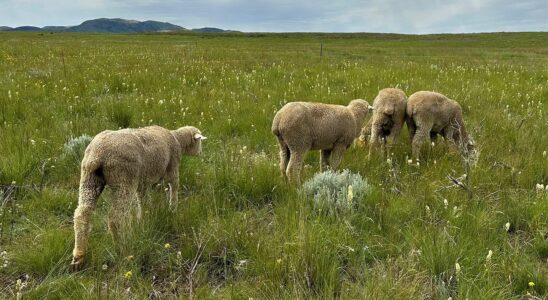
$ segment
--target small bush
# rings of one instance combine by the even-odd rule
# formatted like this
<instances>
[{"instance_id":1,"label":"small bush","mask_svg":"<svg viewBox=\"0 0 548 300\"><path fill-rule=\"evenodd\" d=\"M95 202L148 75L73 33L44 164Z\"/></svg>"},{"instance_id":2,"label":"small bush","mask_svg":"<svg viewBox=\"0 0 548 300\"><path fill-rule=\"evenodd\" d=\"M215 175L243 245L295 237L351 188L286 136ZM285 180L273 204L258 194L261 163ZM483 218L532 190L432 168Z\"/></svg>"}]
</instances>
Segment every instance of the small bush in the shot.
<instances>
[{"instance_id":1,"label":"small bush","mask_svg":"<svg viewBox=\"0 0 548 300\"><path fill-rule=\"evenodd\" d=\"M79 165L83 158L86 147L87 147L93 138L85 134L75 138L71 138L64 144L63 153L65 158L69 160L76 165Z\"/></svg>"},{"instance_id":2,"label":"small bush","mask_svg":"<svg viewBox=\"0 0 548 300\"><path fill-rule=\"evenodd\" d=\"M314 177L305 182L302 188L305 194L309 196L313 196L315 207L328 212L343 211L347 211L352 210L357 199L360 199L371 191L371 187L361 175L352 173L348 170L344 170L339 172L329 170L325 172L316 174Z\"/></svg>"}]
</instances>

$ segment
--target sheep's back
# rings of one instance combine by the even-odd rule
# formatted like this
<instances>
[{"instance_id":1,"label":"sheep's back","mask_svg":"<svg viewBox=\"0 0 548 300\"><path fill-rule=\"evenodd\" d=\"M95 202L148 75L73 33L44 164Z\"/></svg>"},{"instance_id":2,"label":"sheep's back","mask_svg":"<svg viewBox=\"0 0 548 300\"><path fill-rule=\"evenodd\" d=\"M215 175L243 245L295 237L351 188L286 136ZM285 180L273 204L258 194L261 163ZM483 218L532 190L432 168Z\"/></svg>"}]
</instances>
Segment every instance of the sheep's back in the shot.
<instances>
[{"instance_id":1,"label":"sheep's back","mask_svg":"<svg viewBox=\"0 0 548 300\"><path fill-rule=\"evenodd\" d=\"M173 138L166 129L165 131L147 128L137 129L124 129L116 131L104 131L97 135L92 141L86 150L86 153L84 157L83 166L87 163L103 167L105 175L119 169L128 170L133 175L141 177L143 181L150 182L155 182L164 176L171 154L171 150L167 133L172 140Z\"/></svg>"},{"instance_id":2,"label":"sheep's back","mask_svg":"<svg viewBox=\"0 0 548 300\"><path fill-rule=\"evenodd\" d=\"M332 148L334 144L341 142L347 143L351 143L357 131L356 124L354 117L347 107L339 105L305 102L293 102L285 105L278 113L275 118L275 122L280 136L290 144L302 145L303 148L309 148L313 150L326 149Z\"/></svg>"},{"instance_id":3,"label":"sheep's back","mask_svg":"<svg viewBox=\"0 0 548 300\"><path fill-rule=\"evenodd\" d=\"M393 116L402 119L404 118L406 111L406 102L407 98L404 92L398 89L394 88L387 88L380 91L373 103L374 110L374 114L378 119L382 115Z\"/></svg>"},{"instance_id":4,"label":"sheep's back","mask_svg":"<svg viewBox=\"0 0 548 300\"><path fill-rule=\"evenodd\" d=\"M458 111L460 111L460 106L456 101L452 100L441 94L435 92L421 91L422 92L417 92L410 96L407 102L407 114L416 120L424 120L426 119L431 120L434 126L433 130L441 131L444 127L448 126L455 117Z\"/></svg>"}]
</instances>

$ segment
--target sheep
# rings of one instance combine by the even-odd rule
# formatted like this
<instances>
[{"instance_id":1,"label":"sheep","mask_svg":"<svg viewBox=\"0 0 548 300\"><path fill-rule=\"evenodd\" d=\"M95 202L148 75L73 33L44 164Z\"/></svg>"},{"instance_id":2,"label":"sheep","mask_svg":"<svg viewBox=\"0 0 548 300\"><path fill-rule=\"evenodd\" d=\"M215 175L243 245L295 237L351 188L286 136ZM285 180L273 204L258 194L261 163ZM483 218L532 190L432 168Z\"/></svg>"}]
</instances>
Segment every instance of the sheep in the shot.
<instances>
[{"instance_id":1,"label":"sheep","mask_svg":"<svg viewBox=\"0 0 548 300\"><path fill-rule=\"evenodd\" d=\"M369 156L371 155L372 149L381 145L384 154L386 147L390 147L395 141L399 135L402 127L405 121L406 109L406 102L407 98L405 94L402 90L395 88L387 88L380 90L373 103L373 116L362 130L359 139L363 142L369 139Z\"/></svg>"},{"instance_id":2,"label":"sheep","mask_svg":"<svg viewBox=\"0 0 548 300\"><path fill-rule=\"evenodd\" d=\"M427 91L419 91L410 96L407 102L406 113L407 115L406 120L410 135L412 146L412 155L415 160L419 159L421 147L429 139L434 140L438 134L442 135L451 148L459 148L465 155L474 150L474 142L467 132L464 125L461 106L455 101L439 93Z\"/></svg>"},{"instance_id":3,"label":"sheep","mask_svg":"<svg viewBox=\"0 0 548 300\"><path fill-rule=\"evenodd\" d=\"M336 169L340 163L344 152L359 134L362 125L369 111L370 106L365 100L357 99L351 101L348 106L308 102L291 102L282 107L275 115L272 125L272 133L277 137L280 150L280 167L283 177L292 184L300 185L300 173L306 152L310 150L320 150L320 170L324 171L328 168Z\"/></svg>"},{"instance_id":4,"label":"sheep","mask_svg":"<svg viewBox=\"0 0 548 300\"><path fill-rule=\"evenodd\" d=\"M201 142L206 139L197 128L190 126L182 127L176 130L169 130L156 125L137 129L124 129L116 131L106 130L96 135L86 149L81 164L81 172L78 205L74 214L74 222L75 240L71 270L79 270L83 265L90 229L90 218L98 198L107 184L113 190L113 202L109 212L108 229L115 236L124 219L124 212L131 208L136 210L137 218L141 219L141 211L140 200L143 196L147 186L158 182L164 178L169 184L169 204L171 209L175 208L178 201L179 165L182 155L188 155L195 156L201 154Z\"/></svg>"}]
</instances>

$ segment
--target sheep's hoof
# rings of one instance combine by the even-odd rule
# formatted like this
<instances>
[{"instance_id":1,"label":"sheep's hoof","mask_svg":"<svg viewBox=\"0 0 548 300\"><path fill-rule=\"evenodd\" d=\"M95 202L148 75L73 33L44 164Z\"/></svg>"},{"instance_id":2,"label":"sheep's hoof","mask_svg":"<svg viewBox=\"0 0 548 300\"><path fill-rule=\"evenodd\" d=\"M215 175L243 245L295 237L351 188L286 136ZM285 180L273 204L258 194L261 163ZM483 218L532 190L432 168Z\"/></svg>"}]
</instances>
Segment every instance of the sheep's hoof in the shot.
<instances>
[{"instance_id":1,"label":"sheep's hoof","mask_svg":"<svg viewBox=\"0 0 548 300\"><path fill-rule=\"evenodd\" d=\"M84 256L82 255L78 256L74 256L70 265L70 271L72 272L76 272L81 270L84 264Z\"/></svg>"}]
</instances>

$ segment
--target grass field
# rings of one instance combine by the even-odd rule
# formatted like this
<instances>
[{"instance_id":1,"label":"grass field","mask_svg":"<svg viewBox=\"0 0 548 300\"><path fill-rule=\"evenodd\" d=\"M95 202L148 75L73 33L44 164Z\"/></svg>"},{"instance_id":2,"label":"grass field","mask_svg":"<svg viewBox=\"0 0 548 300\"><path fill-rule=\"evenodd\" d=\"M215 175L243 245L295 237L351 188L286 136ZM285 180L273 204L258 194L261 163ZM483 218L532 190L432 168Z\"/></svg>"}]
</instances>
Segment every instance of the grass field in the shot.
<instances>
[{"instance_id":1,"label":"grass field","mask_svg":"<svg viewBox=\"0 0 548 300\"><path fill-rule=\"evenodd\" d=\"M548 191L536 189L538 184L548 185L548 33L514 33L416 36L369 34L238 34L216 35L176 34L124 35L0 33L0 298L47 299L161 299L186 298L285 299L290 298L403 299L546 299L548 292ZM436 90L458 101L463 106L465 123L480 151L479 161L466 175L469 192L451 182L448 177L460 178L466 171L461 157L438 142L420 166L407 164L410 149L406 128L394 150L391 165L378 154L367 160L367 150L352 146L346 153L341 167L366 177L373 191L357 200L353 210L329 215L316 210L311 198L285 185L278 169L278 147L269 127L275 112L287 101L308 100L344 104L357 97L372 101L379 89L397 86L409 95L420 90ZM79 164L82 150L68 151L63 148L69 139L110 129L151 125L175 128L185 125L198 126L208 138L202 156L182 158L180 204L176 212L169 212L163 185L149 189L142 221L114 242L106 229L106 214L112 198L108 190L101 196L94 218L88 256L83 272L68 273L73 243L72 217L78 198ZM309 153L302 179L310 179L319 169L319 154Z\"/></svg>"}]
</instances>

